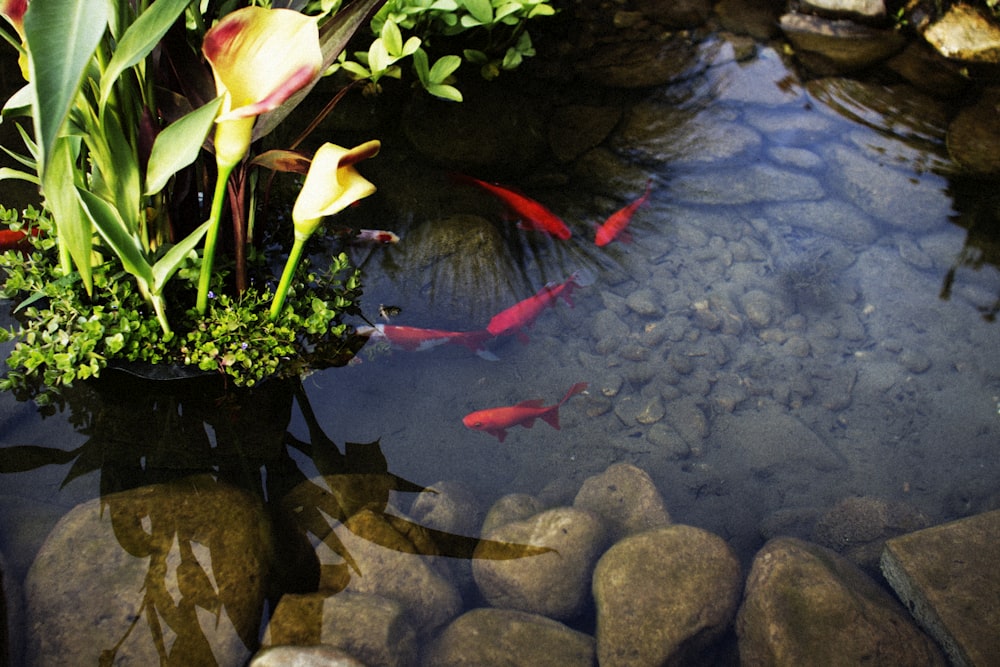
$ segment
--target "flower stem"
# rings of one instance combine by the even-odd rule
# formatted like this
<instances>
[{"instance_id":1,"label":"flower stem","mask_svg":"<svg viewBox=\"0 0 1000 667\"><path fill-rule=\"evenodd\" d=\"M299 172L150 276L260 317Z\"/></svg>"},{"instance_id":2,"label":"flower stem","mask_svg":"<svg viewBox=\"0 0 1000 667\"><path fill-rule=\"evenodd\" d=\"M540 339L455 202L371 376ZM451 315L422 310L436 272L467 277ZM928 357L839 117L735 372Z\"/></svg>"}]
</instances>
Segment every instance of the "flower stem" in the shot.
<instances>
[{"instance_id":1,"label":"flower stem","mask_svg":"<svg viewBox=\"0 0 1000 667\"><path fill-rule=\"evenodd\" d=\"M210 215L211 224L206 235L200 273L196 305L199 315L203 315L207 308L208 293L211 280L215 253L222 211L226 196L228 179L235 165L220 165L215 187Z\"/></svg>"},{"instance_id":2,"label":"flower stem","mask_svg":"<svg viewBox=\"0 0 1000 667\"><path fill-rule=\"evenodd\" d=\"M270 311L270 317L271 321L276 321L282 311L291 282L302 255L306 239L296 236L287 260L273 300Z\"/></svg>"}]
</instances>

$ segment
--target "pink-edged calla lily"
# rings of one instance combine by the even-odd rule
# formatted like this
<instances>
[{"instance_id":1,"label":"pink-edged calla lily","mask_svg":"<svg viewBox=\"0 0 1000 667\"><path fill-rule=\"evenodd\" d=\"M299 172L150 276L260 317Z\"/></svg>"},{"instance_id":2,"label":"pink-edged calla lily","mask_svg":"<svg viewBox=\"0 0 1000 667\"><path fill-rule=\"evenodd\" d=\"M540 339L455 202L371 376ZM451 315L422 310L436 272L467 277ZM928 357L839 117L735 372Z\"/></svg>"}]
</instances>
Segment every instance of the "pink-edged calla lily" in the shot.
<instances>
[{"instance_id":1,"label":"pink-edged calla lily","mask_svg":"<svg viewBox=\"0 0 1000 667\"><path fill-rule=\"evenodd\" d=\"M323 218L334 214L375 192L377 188L362 176L354 167L359 161L376 156L380 149L380 141L372 140L350 149L330 143L324 144L314 155L301 190L293 207L294 242L277 288L270 312L271 320L277 319L281 312L292 278L301 258L305 243L319 226Z\"/></svg>"},{"instance_id":2,"label":"pink-edged calla lily","mask_svg":"<svg viewBox=\"0 0 1000 667\"><path fill-rule=\"evenodd\" d=\"M200 275L196 307L200 315L206 311L219 225L229 176L246 155L253 138L253 129L257 116L278 107L320 74L323 62L317 19L289 9L273 9L251 6L227 14L206 33L201 50L212 67L218 93L223 96L223 107L217 119L214 143L218 173L210 217L213 222L206 235Z\"/></svg>"},{"instance_id":3,"label":"pink-edged calla lily","mask_svg":"<svg viewBox=\"0 0 1000 667\"><path fill-rule=\"evenodd\" d=\"M290 9L269 9L252 6L230 12L206 33L201 49L212 68L218 93L224 96L223 108L217 120L215 150L220 164L236 164L243 158L250 144L254 122L257 116L276 108L319 75L323 61L316 19Z\"/></svg>"},{"instance_id":4,"label":"pink-edged calla lily","mask_svg":"<svg viewBox=\"0 0 1000 667\"><path fill-rule=\"evenodd\" d=\"M28 0L0 0L0 16L3 16L12 26L21 40L22 46L18 61L23 76L27 81L29 78L29 72L26 52L23 47L25 40L25 36L23 19L28 7Z\"/></svg>"}]
</instances>

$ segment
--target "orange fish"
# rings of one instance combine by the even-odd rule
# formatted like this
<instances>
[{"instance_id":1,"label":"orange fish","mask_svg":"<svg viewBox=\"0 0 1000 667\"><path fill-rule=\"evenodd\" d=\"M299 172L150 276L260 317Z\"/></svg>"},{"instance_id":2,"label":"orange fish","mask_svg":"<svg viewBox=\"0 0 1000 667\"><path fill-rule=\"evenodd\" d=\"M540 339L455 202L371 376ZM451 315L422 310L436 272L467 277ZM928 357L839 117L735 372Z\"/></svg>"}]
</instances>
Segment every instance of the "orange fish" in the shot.
<instances>
[{"instance_id":1,"label":"orange fish","mask_svg":"<svg viewBox=\"0 0 1000 667\"><path fill-rule=\"evenodd\" d=\"M562 283L551 282L544 286L535 294L496 314L487 325L486 330L494 336L504 335L518 332L525 327L530 326L547 307L554 306L557 299L561 297L568 305L573 306L571 296L573 289L591 284L594 279L585 270L578 270Z\"/></svg>"},{"instance_id":2,"label":"orange fish","mask_svg":"<svg viewBox=\"0 0 1000 667\"><path fill-rule=\"evenodd\" d=\"M560 429L558 410L569 398L584 391L588 386L586 382L574 384L559 402L550 406L542 406L542 399L527 400L512 406L491 408L473 412L463 417L463 423L467 428L486 432L497 437L501 443L506 439L506 429L519 425L529 428L533 426L535 419L542 419L556 429Z\"/></svg>"},{"instance_id":3,"label":"orange fish","mask_svg":"<svg viewBox=\"0 0 1000 667\"><path fill-rule=\"evenodd\" d=\"M510 212L519 218L518 228L525 230L543 232L562 240L570 239L571 231L559 217L541 203L497 184L492 184L466 175L455 175L456 179L476 186L489 192L503 203Z\"/></svg>"},{"instance_id":4,"label":"orange fish","mask_svg":"<svg viewBox=\"0 0 1000 667\"><path fill-rule=\"evenodd\" d=\"M645 193L630 204L624 207L613 214L597 229L595 237L595 244L600 247L607 245L618 237L629 223L637 209L645 203L650 195L652 179L647 181Z\"/></svg>"},{"instance_id":5,"label":"orange fish","mask_svg":"<svg viewBox=\"0 0 1000 667\"><path fill-rule=\"evenodd\" d=\"M498 360L495 356L483 347L483 343L491 335L486 331L482 330L465 332L419 328L415 327L384 324L377 324L373 327L364 326L358 328L358 333L362 335L368 335L372 338L385 340L397 347L410 351L425 351L447 343L460 344L475 352L480 356L489 360Z\"/></svg>"},{"instance_id":6,"label":"orange fish","mask_svg":"<svg viewBox=\"0 0 1000 667\"><path fill-rule=\"evenodd\" d=\"M19 250L23 253L28 253L31 249L31 243L27 238L29 231L17 231L6 229L8 230L0 230L0 253L9 250ZM30 234L37 237L40 231L38 228L30 228Z\"/></svg>"}]
</instances>

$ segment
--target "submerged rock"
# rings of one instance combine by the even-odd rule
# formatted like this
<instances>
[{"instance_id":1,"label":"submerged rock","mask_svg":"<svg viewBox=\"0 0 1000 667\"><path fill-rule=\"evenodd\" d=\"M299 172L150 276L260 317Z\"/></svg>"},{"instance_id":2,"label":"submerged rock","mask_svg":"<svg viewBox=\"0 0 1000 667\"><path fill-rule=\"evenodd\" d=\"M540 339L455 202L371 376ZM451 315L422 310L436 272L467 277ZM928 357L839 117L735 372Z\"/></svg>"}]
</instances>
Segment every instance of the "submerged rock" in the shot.
<instances>
[{"instance_id":1,"label":"submerged rock","mask_svg":"<svg viewBox=\"0 0 1000 667\"><path fill-rule=\"evenodd\" d=\"M244 665L257 641L272 548L268 522L259 504L246 493L204 475L166 484L148 486L107 495L76 506L56 524L32 565L25 583L30 665L82 664L164 664L174 661L190 664Z\"/></svg>"},{"instance_id":2,"label":"submerged rock","mask_svg":"<svg viewBox=\"0 0 1000 667\"><path fill-rule=\"evenodd\" d=\"M574 507L592 511L603 519L608 529L611 542L616 541L630 534L668 525L671 520L662 497L648 473L632 464L623 462L611 465L602 474L590 477L584 481L574 501Z\"/></svg>"},{"instance_id":3,"label":"submerged rock","mask_svg":"<svg viewBox=\"0 0 1000 667\"><path fill-rule=\"evenodd\" d=\"M907 40L899 31L869 27L847 20L829 19L793 12L780 17L780 25L785 35L797 50L799 57L809 68L825 73L854 71L884 60L902 49Z\"/></svg>"},{"instance_id":4,"label":"submerged rock","mask_svg":"<svg viewBox=\"0 0 1000 667\"><path fill-rule=\"evenodd\" d=\"M259 652L250 663L249 667L367 667L366 665L349 654L332 646L322 644L310 646L278 646L265 649Z\"/></svg>"},{"instance_id":5,"label":"submerged rock","mask_svg":"<svg viewBox=\"0 0 1000 667\"><path fill-rule=\"evenodd\" d=\"M594 638L574 630L559 622L545 617L517 610L480 608L469 611L452 622L428 649L423 664L436 667L462 667L470 665L481 667L505 667L511 665L530 665L534 667L590 667L595 663Z\"/></svg>"},{"instance_id":6,"label":"submerged rock","mask_svg":"<svg viewBox=\"0 0 1000 667\"><path fill-rule=\"evenodd\" d=\"M888 593L847 560L828 549L795 538L781 537L769 541L754 558L737 621L741 664L863 664L923 667L947 664L935 644L917 628L901 605Z\"/></svg>"},{"instance_id":7,"label":"submerged rock","mask_svg":"<svg viewBox=\"0 0 1000 667\"><path fill-rule=\"evenodd\" d=\"M988 19L974 7L964 2L958 2L950 7L941 18L933 22L923 33L924 39L945 57L973 63L1000 64L1000 26Z\"/></svg>"},{"instance_id":8,"label":"submerged rock","mask_svg":"<svg viewBox=\"0 0 1000 667\"><path fill-rule=\"evenodd\" d=\"M600 665L607 667L630 665L711 664L702 654L727 628L739 602L741 577L739 564L730 547L720 537L691 526L673 525L636 534L617 542L601 558L594 572L593 587L597 613L597 652Z\"/></svg>"}]
</instances>

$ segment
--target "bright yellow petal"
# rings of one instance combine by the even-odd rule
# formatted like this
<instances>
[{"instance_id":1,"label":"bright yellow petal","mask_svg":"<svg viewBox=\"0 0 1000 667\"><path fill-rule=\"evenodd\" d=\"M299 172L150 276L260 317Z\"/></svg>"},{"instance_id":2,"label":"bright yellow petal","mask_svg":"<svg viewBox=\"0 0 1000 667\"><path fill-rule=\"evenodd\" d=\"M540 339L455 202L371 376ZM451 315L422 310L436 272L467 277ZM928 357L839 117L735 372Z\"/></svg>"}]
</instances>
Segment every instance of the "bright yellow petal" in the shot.
<instances>
[{"instance_id":1,"label":"bright yellow petal","mask_svg":"<svg viewBox=\"0 0 1000 667\"><path fill-rule=\"evenodd\" d=\"M202 49L214 72L219 94L229 93L230 101L219 120L256 116L277 107L318 75L323 64L316 19L288 9L269 9L251 6L227 14L206 33Z\"/></svg>"},{"instance_id":2,"label":"bright yellow petal","mask_svg":"<svg viewBox=\"0 0 1000 667\"><path fill-rule=\"evenodd\" d=\"M331 143L324 144L315 154L303 185L293 208L292 216L297 236L304 237L311 235L323 217L335 214L359 200L376 192L375 186L364 178L354 167L357 162L377 154L381 144L377 140L368 142L352 149L346 149Z\"/></svg>"}]
</instances>

